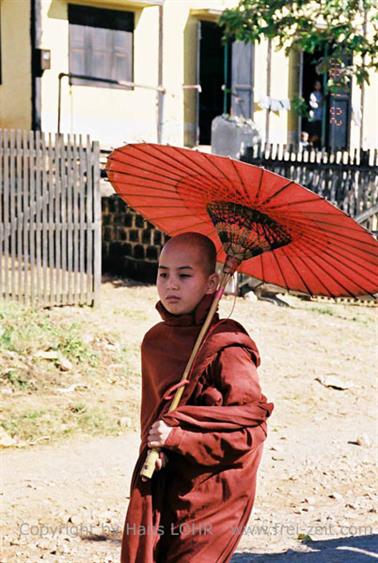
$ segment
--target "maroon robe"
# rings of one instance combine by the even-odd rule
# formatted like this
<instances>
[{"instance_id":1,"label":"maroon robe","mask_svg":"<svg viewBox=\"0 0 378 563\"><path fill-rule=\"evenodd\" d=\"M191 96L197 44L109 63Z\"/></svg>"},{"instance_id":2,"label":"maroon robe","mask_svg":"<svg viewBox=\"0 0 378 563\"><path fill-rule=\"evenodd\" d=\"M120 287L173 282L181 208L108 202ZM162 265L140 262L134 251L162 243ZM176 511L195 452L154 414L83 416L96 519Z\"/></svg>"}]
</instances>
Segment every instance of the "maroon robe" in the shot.
<instances>
[{"instance_id":1,"label":"maroon robe","mask_svg":"<svg viewBox=\"0 0 378 563\"><path fill-rule=\"evenodd\" d=\"M141 440L140 454L132 477L130 500L122 537L121 563L221 563L229 561L238 543L253 506L256 486L256 475L266 434L266 420L274 407L261 392L256 368L259 364L259 356L256 346L240 324L232 320L220 320L216 313L204 343L197 356L179 406L173 412L167 413L173 386L179 382L199 331L213 299L213 295L205 295L193 313L177 316L170 314L159 301L157 308L163 320L147 332L142 343L142 377ZM166 468L155 472L151 480L143 482L139 475L147 450L147 438L150 427L158 418L173 427L163 448L168 457Z\"/></svg>"}]
</instances>

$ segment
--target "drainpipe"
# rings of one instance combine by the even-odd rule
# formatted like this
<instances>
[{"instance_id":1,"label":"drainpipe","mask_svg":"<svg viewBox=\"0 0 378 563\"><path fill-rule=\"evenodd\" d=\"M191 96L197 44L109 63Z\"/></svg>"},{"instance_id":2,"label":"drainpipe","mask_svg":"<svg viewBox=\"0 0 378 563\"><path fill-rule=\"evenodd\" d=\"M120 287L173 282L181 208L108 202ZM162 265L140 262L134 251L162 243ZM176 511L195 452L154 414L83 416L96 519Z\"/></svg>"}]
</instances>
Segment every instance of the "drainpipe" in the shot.
<instances>
[{"instance_id":1,"label":"drainpipe","mask_svg":"<svg viewBox=\"0 0 378 563\"><path fill-rule=\"evenodd\" d=\"M267 61L267 95L270 99L271 93L271 74L272 44L272 40L268 38ZM270 106L266 111L265 137L265 143L269 143L270 127Z\"/></svg>"},{"instance_id":2,"label":"drainpipe","mask_svg":"<svg viewBox=\"0 0 378 563\"><path fill-rule=\"evenodd\" d=\"M159 27L158 50L158 85L159 89L157 95L157 140L158 144L162 144L163 138L164 100L165 92L162 86L163 82L163 38L164 40L163 31L163 22L164 14L162 5L159 5Z\"/></svg>"},{"instance_id":3,"label":"drainpipe","mask_svg":"<svg viewBox=\"0 0 378 563\"><path fill-rule=\"evenodd\" d=\"M31 103L32 107L31 122L31 126L32 130L41 131L41 74L40 53L42 29L41 26L41 0L30 0L30 15L31 19L30 26L31 48Z\"/></svg>"}]
</instances>

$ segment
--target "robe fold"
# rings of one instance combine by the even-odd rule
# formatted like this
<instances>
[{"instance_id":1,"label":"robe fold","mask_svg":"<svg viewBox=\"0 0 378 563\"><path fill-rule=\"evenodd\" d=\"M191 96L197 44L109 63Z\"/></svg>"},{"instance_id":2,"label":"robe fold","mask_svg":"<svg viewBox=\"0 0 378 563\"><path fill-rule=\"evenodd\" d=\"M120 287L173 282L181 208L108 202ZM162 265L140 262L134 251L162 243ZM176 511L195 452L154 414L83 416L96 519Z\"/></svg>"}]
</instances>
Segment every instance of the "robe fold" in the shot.
<instances>
[{"instance_id":1,"label":"robe fold","mask_svg":"<svg viewBox=\"0 0 378 563\"><path fill-rule=\"evenodd\" d=\"M220 320L216 314L194 363L179 406L173 412L168 412L171 395L180 379L214 296L206 295L191 314L176 316L170 314L159 301L157 308L163 320L147 332L142 343L142 375L141 446L131 482L130 500L122 536L121 563L224 563L229 561L239 541L252 509L256 487L256 475L266 434L266 421L274 407L261 392L256 368L261 361L255 344L241 325L232 319ZM172 428L163 449L169 459L166 467L155 472L151 480L143 482L139 476L147 451L147 438L150 427L159 418Z\"/></svg>"}]
</instances>

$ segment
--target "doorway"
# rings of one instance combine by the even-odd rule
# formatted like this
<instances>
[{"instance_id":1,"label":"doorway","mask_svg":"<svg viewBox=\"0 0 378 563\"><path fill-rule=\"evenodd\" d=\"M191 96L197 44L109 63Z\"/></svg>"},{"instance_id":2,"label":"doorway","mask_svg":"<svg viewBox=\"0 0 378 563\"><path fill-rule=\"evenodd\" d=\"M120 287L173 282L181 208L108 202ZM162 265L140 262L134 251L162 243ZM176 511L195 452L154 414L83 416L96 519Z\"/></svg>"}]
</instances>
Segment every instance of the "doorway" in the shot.
<instances>
[{"instance_id":1,"label":"doorway","mask_svg":"<svg viewBox=\"0 0 378 563\"><path fill-rule=\"evenodd\" d=\"M303 119L301 131L309 133L310 140L316 148L326 148L331 151L347 149L349 145L351 110L351 90L349 86L341 85L336 88L333 92L325 93L323 85L323 77L316 72L316 65L322 55L321 51L316 51L312 54L303 53L302 95L309 107L309 100L311 95L314 91L314 86L316 82L320 82L321 86L320 91L322 98L322 110L320 116L315 114L312 119ZM335 63L329 70L327 77L331 76L337 87L337 78L340 69L339 65ZM353 61L346 59L344 64L349 65Z\"/></svg>"},{"instance_id":2,"label":"doorway","mask_svg":"<svg viewBox=\"0 0 378 563\"><path fill-rule=\"evenodd\" d=\"M312 118L302 118L302 128L301 133L306 132L309 136L309 140L315 147L320 148L324 142L325 138L324 123L324 113L326 110L326 100L323 89L323 79L316 69L316 65L322 55L321 51L317 51L311 54L307 53L303 53L302 91L302 95L306 102L308 110L312 113ZM310 96L314 96L314 92L320 102L317 110L310 106ZM318 89L316 94L316 84L318 84ZM316 103L316 96L314 100Z\"/></svg>"},{"instance_id":3,"label":"doorway","mask_svg":"<svg viewBox=\"0 0 378 563\"><path fill-rule=\"evenodd\" d=\"M222 43L222 30L215 22L199 21L200 30L199 39L200 39L199 54L199 82L202 90L199 96L199 144L208 145L211 143L211 121L218 115L223 114L223 93L222 86L224 83L224 47Z\"/></svg>"}]
</instances>

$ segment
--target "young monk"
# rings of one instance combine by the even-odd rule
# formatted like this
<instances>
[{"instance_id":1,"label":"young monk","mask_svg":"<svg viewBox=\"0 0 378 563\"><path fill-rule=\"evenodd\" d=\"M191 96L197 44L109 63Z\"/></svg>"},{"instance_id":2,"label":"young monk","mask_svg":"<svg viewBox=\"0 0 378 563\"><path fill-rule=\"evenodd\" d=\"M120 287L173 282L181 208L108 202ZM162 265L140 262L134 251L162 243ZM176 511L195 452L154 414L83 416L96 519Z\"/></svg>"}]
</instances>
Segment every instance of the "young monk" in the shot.
<instances>
[{"instance_id":1,"label":"young monk","mask_svg":"<svg viewBox=\"0 0 378 563\"><path fill-rule=\"evenodd\" d=\"M199 233L186 233L170 239L161 252L158 269L157 288L160 300L156 307L163 320L147 332L142 343L142 389L140 454L132 478L130 500L122 537L121 563L218 563L228 562L235 550L252 509L255 495L256 476L266 435L266 419L274 408L261 393L256 367L260 364L256 346L242 326L234 320L220 320L216 314L198 354L179 406L169 414L168 408L214 296L219 276L215 273L216 251L212 241ZM140 472L149 448L160 448L160 456L152 479L141 478Z\"/></svg>"}]
</instances>

